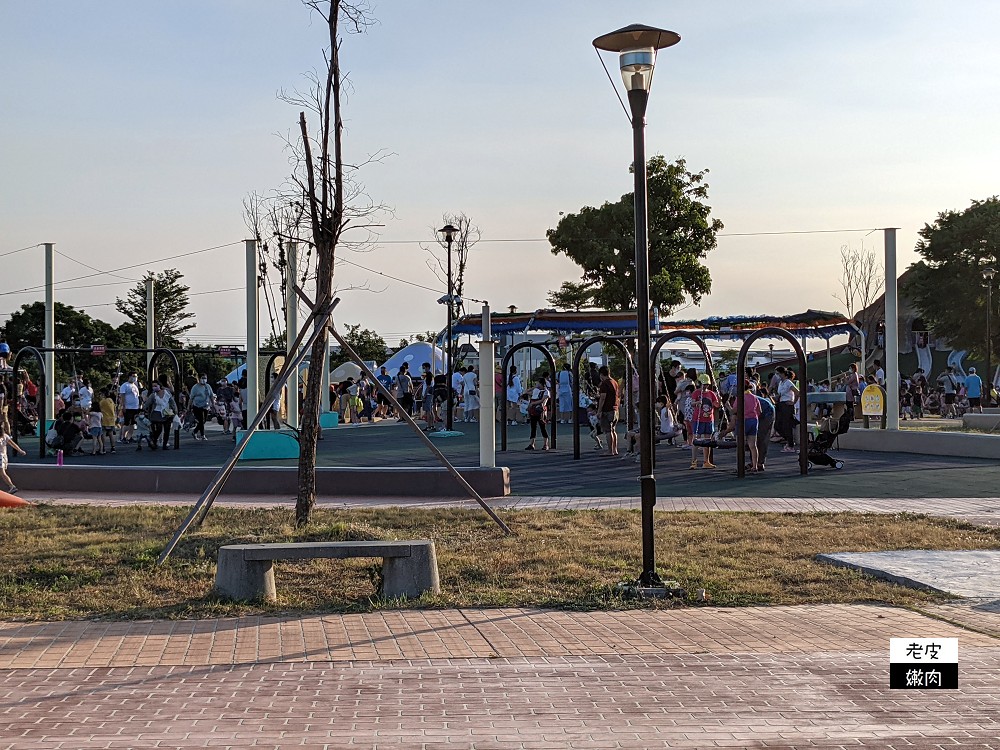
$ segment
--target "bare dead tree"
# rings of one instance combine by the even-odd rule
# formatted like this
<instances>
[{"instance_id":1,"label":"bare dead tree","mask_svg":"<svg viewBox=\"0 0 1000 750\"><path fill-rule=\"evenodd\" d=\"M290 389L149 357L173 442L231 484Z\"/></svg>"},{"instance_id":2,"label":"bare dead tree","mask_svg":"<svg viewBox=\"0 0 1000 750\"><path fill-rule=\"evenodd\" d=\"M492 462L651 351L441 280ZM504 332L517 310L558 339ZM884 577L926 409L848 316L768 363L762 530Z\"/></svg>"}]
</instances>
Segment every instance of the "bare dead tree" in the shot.
<instances>
[{"instance_id":1,"label":"bare dead tree","mask_svg":"<svg viewBox=\"0 0 1000 750\"><path fill-rule=\"evenodd\" d=\"M849 317L856 320L868 339L872 340L879 313L871 308L883 291L885 282L883 264L878 261L874 251L865 249L863 243L860 248L853 248L849 245L842 246L840 252L842 269L840 280L841 292L833 296L845 306Z\"/></svg>"},{"instance_id":2,"label":"bare dead tree","mask_svg":"<svg viewBox=\"0 0 1000 750\"><path fill-rule=\"evenodd\" d=\"M463 213L442 215L442 226L451 224L459 230L452 243L453 278L454 292L456 296L463 297L465 277L470 251L481 238L481 230ZM447 285L447 243L440 237L436 226L431 230L438 247L422 247L430 256L425 263L445 289ZM459 306L459 315L465 314L464 300Z\"/></svg>"}]
</instances>

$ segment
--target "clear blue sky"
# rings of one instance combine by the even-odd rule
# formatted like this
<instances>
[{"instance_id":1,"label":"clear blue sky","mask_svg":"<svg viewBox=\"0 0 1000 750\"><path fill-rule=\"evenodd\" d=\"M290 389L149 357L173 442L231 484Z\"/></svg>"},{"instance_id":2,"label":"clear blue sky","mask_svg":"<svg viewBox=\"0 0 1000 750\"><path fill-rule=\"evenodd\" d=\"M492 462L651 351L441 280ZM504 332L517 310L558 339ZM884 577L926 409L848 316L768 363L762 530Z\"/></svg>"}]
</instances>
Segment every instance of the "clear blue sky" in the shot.
<instances>
[{"instance_id":1,"label":"clear blue sky","mask_svg":"<svg viewBox=\"0 0 1000 750\"><path fill-rule=\"evenodd\" d=\"M995 42L1000 5L989 1L777 2L619 3L596 2L416 3L397 0L373 5L377 26L345 43L343 58L355 89L347 104L347 151L351 161L383 148L392 155L362 172L369 195L395 210L382 231L383 240L426 240L445 212L465 211L482 229L484 240L473 252L466 291L501 308L514 304L524 310L545 306L545 292L579 275L570 261L552 256L546 243L489 243L489 239L542 238L562 212L615 199L631 189L629 126L591 46L592 37L635 21L674 29L684 39L659 58L648 117L648 152L687 158L690 168L710 168L710 203L728 233L900 226L900 271L912 260L917 230L938 213L996 193L1000 165L1000 49ZM174 0L168 2L0 0L0 75L5 91L0 137L0 253L47 240L72 259L106 270L244 239L243 196L276 188L288 170L280 136L296 126L297 110L275 98L279 89L299 86L303 72L320 65L324 30L296 0ZM862 243L863 234L722 238L708 261L715 282L713 295L681 315L798 312L808 307L834 309L839 246ZM377 329L389 340L444 325L436 294L342 266L336 281L342 287L365 285L385 292L345 291L339 321ZM195 293L243 285L242 245L150 267L178 267ZM194 296L198 339L238 340L244 330L243 296L232 292ZM38 292L8 294L43 282L41 249L3 258L0 314L41 297ZM436 287L418 246L389 244L350 260ZM60 290L56 298L117 324L121 320L111 304L128 286ZM94 272L59 256L57 280ZM74 285L122 281L107 275ZM878 232L863 241L881 253Z\"/></svg>"}]
</instances>

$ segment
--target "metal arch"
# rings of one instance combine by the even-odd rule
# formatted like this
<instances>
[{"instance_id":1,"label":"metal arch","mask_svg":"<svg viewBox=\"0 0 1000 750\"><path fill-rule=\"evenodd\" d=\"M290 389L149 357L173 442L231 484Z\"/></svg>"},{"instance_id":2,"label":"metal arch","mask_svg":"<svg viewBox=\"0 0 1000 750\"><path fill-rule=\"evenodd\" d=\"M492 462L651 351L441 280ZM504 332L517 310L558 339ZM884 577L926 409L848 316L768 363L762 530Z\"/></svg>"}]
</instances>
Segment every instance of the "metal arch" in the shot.
<instances>
[{"instance_id":1,"label":"metal arch","mask_svg":"<svg viewBox=\"0 0 1000 750\"><path fill-rule=\"evenodd\" d=\"M626 391L628 404L626 425L630 430L633 426L632 403L632 374L634 367L631 355L620 339L607 336L594 336L581 342L574 357L573 368L573 430L574 460L580 460L580 432L579 411L580 381L579 370L583 355L589 347L596 343L608 343L617 346L624 356L626 363Z\"/></svg>"},{"instance_id":2,"label":"metal arch","mask_svg":"<svg viewBox=\"0 0 1000 750\"><path fill-rule=\"evenodd\" d=\"M41 376L38 385L38 393L36 399L36 411L39 404L44 407L38 417L39 458L45 458L46 453L45 436L47 429L44 406L46 401L48 380L45 365L44 357L38 348L30 346L20 348L15 357L12 366L15 378L20 369L20 364L25 354L33 354L39 364ZM11 420L12 432L15 443L18 438L17 419Z\"/></svg>"},{"instance_id":3,"label":"metal arch","mask_svg":"<svg viewBox=\"0 0 1000 750\"><path fill-rule=\"evenodd\" d=\"M172 349L164 348L155 348L152 352L147 368L147 384L151 387L154 380L157 359L162 355L168 355L172 361L177 380L174 385L175 390L180 387L183 375L178 359L175 353ZM174 429L174 450L179 449L180 445L180 429Z\"/></svg>"},{"instance_id":4,"label":"metal arch","mask_svg":"<svg viewBox=\"0 0 1000 750\"><path fill-rule=\"evenodd\" d=\"M737 476L742 479L745 475L745 463L746 441L744 420L743 385L739 375L745 372L747 354L752 344L760 338L769 337L781 338L789 342L796 354L800 384L806 377L806 357L799 343L794 336L785 329L774 327L768 327L756 330L746 338L740 350L737 362L738 383L736 406L737 462ZM808 412L806 388L800 386L799 391L800 419L799 430L799 453L800 475L808 475Z\"/></svg>"},{"instance_id":5,"label":"metal arch","mask_svg":"<svg viewBox=\"0 0 1000 750\"><path fill-rule=\"evenodd\" d=\"M554 386L556 372L555 359L550 351L544 346L535 342L521 342L511 347L504 356L501 363L502 384L504 399L503 407L504 413L501 422L501 451L507 451L506 391L508 384L509 365L514 353L520 350L530 348L541 351L550 367ZM557 445L556 439L557 427L557 395L555 387L553 387L551 396L549 400L549 420L551 427L551 446L554 450Z\"/></svg>"},{"instance_id":6,"label":"metal arch","mask_svg":"<svg viewBox=\"0 0 1000 750\"><path fill-rule=\"evenodd\" d=\"M686 339L696 344L703 354L705 361L705 371L713 388L717 388L714 370L714 364L711 353L702 337L694 333L683 331L671 331L657 337L650 351L650 359L651 371L656 370L659 362L659 355L664 344L675 339ZM655 406L656 400L656 378L651 378L650 386L652 390L650 402ZM654 420L654 424L658 424L659 415L657 414ZM655 450L653 456L655 467Z\"/></svg>"}]
</instances>

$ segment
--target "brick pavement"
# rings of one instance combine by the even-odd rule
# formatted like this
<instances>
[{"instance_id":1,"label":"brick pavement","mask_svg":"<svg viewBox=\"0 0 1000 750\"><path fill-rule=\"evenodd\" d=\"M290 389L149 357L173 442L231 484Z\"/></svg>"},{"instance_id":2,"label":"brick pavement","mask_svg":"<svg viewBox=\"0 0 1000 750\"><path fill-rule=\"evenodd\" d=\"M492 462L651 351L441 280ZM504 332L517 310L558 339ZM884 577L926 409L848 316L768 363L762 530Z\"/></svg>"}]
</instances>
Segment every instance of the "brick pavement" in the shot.
<instances>
[{"instance_id":1,"label":"brick pavement","mask_svg":"<svg viewBox=\"0 0 1000 750\"><path fill-rule=\"evenodd\" d=\"M0 750L72 748L341 747L448 749L462 748L845 747L899 748L1000 747L1000 641L908 611L873 605L817 605L798 607L573 612L511 609L402 611L299 618L260 617L198 621L25 623L0 623ZM925 693L887 690L887 649L890 636L959 637L960 690Z\"/></svg>"}]
</instances>

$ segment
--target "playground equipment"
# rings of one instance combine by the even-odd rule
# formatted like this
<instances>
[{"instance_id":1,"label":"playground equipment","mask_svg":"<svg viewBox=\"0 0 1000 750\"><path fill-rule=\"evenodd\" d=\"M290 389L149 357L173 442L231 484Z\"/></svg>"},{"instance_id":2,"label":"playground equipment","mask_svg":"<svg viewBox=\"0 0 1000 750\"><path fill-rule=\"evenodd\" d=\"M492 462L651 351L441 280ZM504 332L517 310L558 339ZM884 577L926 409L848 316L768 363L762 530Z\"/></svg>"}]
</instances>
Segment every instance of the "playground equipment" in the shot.
<instances>
[{"instance_id":1,"label":"playground equipment","mask_svg":"<svg viewBox=\"0 0 1000 750\"><path fill-rule=\"evenodd\" d=\"M581 456L580 445L580 380L579 376L580 366L583 356L589 347L598 343L613 345L620 351L626 361L626 372L625 376L627 400L626 410L627 414L626 423L629 430L633 428L633 415L632 404L633 400L632 383L632 375L634 368L631 355L623 343L620 337L606 336L595 336L582 341L575 354L573 364L573 430L574 460L579 460Z\"/></svg>"},{"instance_id":2,"label":"playground equipment","mask_svg":"<svg viewBox=\"0 0 1000 750\"><path fill-rule=\"evenodd\" d=\"M659 380L661 361L659 356L662 348L667 342L677 339L686 339L696 344L703 354L705 361L705 371L708 375L712 386L716 388L716 381L711 353L702 337L692 332L686 331L675 331L657 336L650 352L651 370L656 372L656 377L652 379L651 386L653 390L651 403L655 404L656 390L656 384ZM654 450L653 454L654 468L656 455ZM649 436L651 440L655 436Z\"/></svg>"},{"instance_id":3,"label":"playground equipment","mask_svg":"<svg viewBox=\"0 0 1000 750\"><path fill-rule=\"evenodd\" d=\"M746 473L746 438L744 421L745 413L743 398L743 379L746 368L747 355L751 346L756 340L766 337L784 339L790 343L796 355L798 371L803 377L806 370L806 358L804 352L796 338L787 330L776 327L767 327L756 330L745 339L739 353L737 363L736 423L735 428L737 439L737 476L742 479ZM809 439L807 394L804 387L799 387L799 463L801 475L807 475L809 470L808 447Z\"/></svg>"},{"instance_id":4,"label":"playground equipment","mask_svg":"<svg viewBox=\"0 0 1000 750\"><path fill-rule=\"evenodd\" d=\"M508 385L509 366L514 354L518 351L525 349L534 349L543 353L553 380L556 374L555 360L548 348L542 344L531 342L522 342L511 347L503 357L501 366L502 380L502 387L505 395ZM548 403L548 419L551 432L551 448L556 449L557 420L555 418L557 411L557 396L554 388ZM507 451L507 419L503 418L501 422L501 451Z\"/></svg>"}]
</instances>

